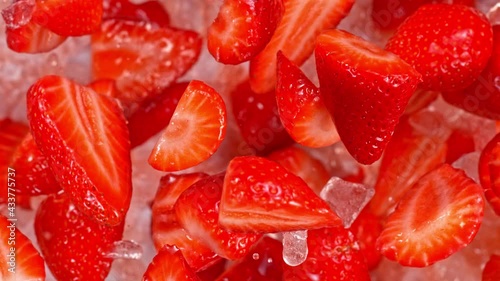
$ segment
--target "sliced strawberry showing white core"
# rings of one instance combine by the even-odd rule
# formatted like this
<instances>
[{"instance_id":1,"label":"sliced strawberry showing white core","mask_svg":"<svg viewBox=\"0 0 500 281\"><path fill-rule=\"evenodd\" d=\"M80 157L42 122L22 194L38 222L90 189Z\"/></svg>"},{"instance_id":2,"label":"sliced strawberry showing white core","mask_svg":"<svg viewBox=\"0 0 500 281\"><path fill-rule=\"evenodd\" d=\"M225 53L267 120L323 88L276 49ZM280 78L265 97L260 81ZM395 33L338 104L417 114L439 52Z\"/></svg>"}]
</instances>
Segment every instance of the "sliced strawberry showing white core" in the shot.
<instances>
[{"instance_id":1,"label":"sliced strawberry showing white core","mask_svg":"<svg viewBox=\"0 0 500 281\"><path fill-rule=\"evenodd\" d=\"M113 99L98 94L89 88L81 86L70 80L56 76L46 76L37 81L29 90L27 99L28 105L28 118L34 139L43 154L47 156L47 160L58 182L70 197L80 211L100 222L112 225L116 225L123 221L131 200L131 165L129 137L125 119L120 108Z\"/></svg>"},{"instance_id":2,"label":"sliced strawberry showing white core","mask_svg":"<svg viewBox=\"0 0 500 281\"><path fill-rule=\"evenodd\" d=\"M226 134L226 124L227 116L225 104L222 98L214 89L202 82L194 80L188 86L181 98L174 112L169 124L162 134L155 146L149 158L149 162L152 167L158 170L165 171L177 171L186 169L194 166L208 159L219 147Z\"/></svg>"},{"instance_id":3,"label":"sliced strawberry showing white core","mask_svg":"<svg viewBox=\"0 0 500 281\"><path fill-rule=\"evenodd\" d=\"M168 246L163 247L153 259L146 271L143 277L142 281L198 281L200 280L195 273L186 262L181 252L174 247L166 245Z\"/></svg>"},{"instance_id":4,"label":"sliced strawberry showing white core","mask_svg":"<svg viewBox=\"0 0 500 281\"><path fill-rule=\"evenodd\" d=\"M264 93L274 89L276 82L276 53L281 50L291 61L300 66L313 52L315 40L319 33L328 28L334 28L349 12L354 2L353 0L284 0L285 10L284 15L270 41L263 51L251 60L250 65L250 81L252 90L258 93Z\"/></svg>"},{"instance_id":5,"label":"sliced strawberry showing white core","mask_svg":"<svg viewBox=\"0 0 500 281\"><path fill-rule=\"evenodd\" d=\"M385 257L406 266L421 267L427 266L446 258L468 245L476 235L482 222L484 207L481 187L465 175L463 171L453 168L447 164L443 164L423 177L408 191L395 210L388 218L381 234L377 241L377 246Z\"/></svg>"},{"instance_id":6,"label":"sliced strawberry showing white core","mask_svg":"<svg viewBox=\"0 0 500 281\"><path fill-rule=\"evenodd\" d=\"M4 281L15 281L19 280L40 281L45 281L45 268L44 261L29 239L22 233L16 229L16 223L9 221L7 217L0 215L0 279Z\"/></svg>"},{"instance_id":7,"label":"sliced strawberry showing white core","mask_svg":"<svg viewBox=\"0 0 500 281\"><path fill-rule=\"evenodd\" d=\"M278 54L276 97L280 118L285 128L290 135L297 143L310 147L323 147L331 145L340 140L331 116L323 102L323 99L318 88L309 80L302 71L280 52Z\"/></svg>"},{"instance_id":8,"label":"sliced strawberry showing white core","mask_svg":"<svg viewBox=\"0 0 500 281\"><path fill-rule=\"evenodd\" d=\"M340 218L331 210L327 203L314 193L301 178L291 173L276 162L264 158L253 156L235 157L229 164L226 174L220 207L219 222L221 227L233 231L267 233L322 228L342 225Z\"/></svg>"}]
</instances>

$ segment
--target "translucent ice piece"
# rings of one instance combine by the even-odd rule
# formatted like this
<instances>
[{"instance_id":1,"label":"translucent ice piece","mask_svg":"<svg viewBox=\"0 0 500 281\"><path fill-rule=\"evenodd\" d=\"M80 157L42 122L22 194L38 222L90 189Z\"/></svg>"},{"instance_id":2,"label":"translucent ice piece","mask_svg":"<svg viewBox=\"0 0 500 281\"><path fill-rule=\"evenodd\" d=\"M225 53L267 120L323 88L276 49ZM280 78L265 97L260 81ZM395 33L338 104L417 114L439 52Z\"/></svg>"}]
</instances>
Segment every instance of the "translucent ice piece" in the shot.
<instances>
[{"instance_id":1,"label":"translucent ice piece","mask_svg":"<svg viewBox=\"0 0 500 281\"><path fill-rule=\"evenodd\" d=\"M295 231L283 233L283 241L282 239L283 247L283 261L290 266L297 266L303 263L306 259L308 254L307 237L307 230L298 230L300 231Z\"/></svg>"},{"instance_id":2,"label":"translucent ice piece","mask_svg":"<svg viewBox=\"0 0 500 281\"><path fill-rule=\"evenodd\" d=\"M462 156L454 162L452 164L453 167L464 170L467 175L468 176L472 179L478 183L479 183L478 165L480 156L480 152L471 152L473 153L469 153Z\"/></svg>"},{"instance_id":3,"label":"translucent ice piece","mask_svg":"<svg viewBox=\"0 0 500 281\"><path fill-rule=\"evenodd\" d=\"M487 13L487 17L493 26L494 25L500 24L500 3L496 3L493 7L491 7L489 11Z\"/></svg>"},{"instance_id":4,"label":"translucent ice piece","mask_svg":"<svg viewBox=\"0 0 500 281\"><path fill-rule=\"evenodd\" d=\"M110 252L105 254L106 257L114 259L132 259L136 260L141 258L143 253L143 249L142 249L141 245L136 242L129 240L121 240L123 241L118 241L114 243L114 247L113 248Z\"/></svg>"},{"instance_id":5,"label":"translucent ice piece","mask_svg":"<svg viewBox=\"0 0 500 281\"><path fill-rule=\"evenodd\" d=\"M15 29L25 25L30 21L35 3L34 0L21 0L16 2L4 9L3 9L1 13L7 27L10 28Z\"/></svg>"},{"instance_id":6,"label":"translucent ice piece","mask_svg":"<svg viewBox=\"0 0 500 281\"><path fill-rule=\"evenodd\" d=\"M361 184L348 182L338 177L332 177L327 183L320 194L321 198L330 204L330 206L342 220L346 228L350 227L361 211L371 199L375 192L373 188Z\"/></svg>"}]
</instances>

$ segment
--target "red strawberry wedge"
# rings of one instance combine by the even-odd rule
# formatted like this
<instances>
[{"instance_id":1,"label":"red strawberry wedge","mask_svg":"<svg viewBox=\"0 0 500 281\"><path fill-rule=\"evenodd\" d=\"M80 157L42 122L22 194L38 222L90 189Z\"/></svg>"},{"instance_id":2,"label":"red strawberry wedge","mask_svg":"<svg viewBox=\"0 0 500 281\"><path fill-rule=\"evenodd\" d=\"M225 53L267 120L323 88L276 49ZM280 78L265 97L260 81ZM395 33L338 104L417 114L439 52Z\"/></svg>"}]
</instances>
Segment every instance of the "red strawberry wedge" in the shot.
<instances>
[{"instance_id":1,"label":"red strawberry wedge","mask_svg":"<svg viewBox=\"0 0 500 281\"><path fill-rule=\"evenodd\" d=\"M284 0L285 11L284 15L270 41L263 51L251 60L250 65L250 81L252 90L258 93L263 93L271 91L275 88L276 80L276 53L281 50L285 56L297 65L301 66L313 52L316 38L324 29L333 28L348 14L354 2L353 0Z\"/></svg>"},{"instance_id":2,"label":"red strawberry wedge","mask_svg":"<svg viewBox=\"0 0 500 281\"><path fill-rule=\"evenodd\" d=\"M165 171L178 171L192 167L208 159L218 148L225 137L227 117L225 104L221 96L212 88L201 81L193 80L188 86L181 98L174 112L169 124L156 144L149 158L149 162L152 167L158 170Z\"/></svg>"},{"instance_id":3,"label":"red strawberry wedge","mask_svg":"<svg viewBox=\"0 0 500 281\"><path fill-rule=\"evenodd\" d=\"M0 215L0 254L0 279L3 281L15 281L19 280L40 281L45 281L45 267L43 259L28 238L16 228L16 222L10 222L7 217Z\"/></svg>"},{"instance_id":4,"label":"red strawberry wedge","mask_svg":"<svg viewBox=\"0 0 500 281\"><path fill-rule=\"evenodd\" d=\"M299 144L310 147L323 147L331 145L339 140L338 134L332 119L325 105L319 90L305 75L300 69L284 56L280 50L277 56L277 78L276 97L280 118L289 135Z\"/></svg>"},{"instance_id":5,"label":"red strawberry wedge","mask_svg":"<svg viewBox=\"0 0 500 281\"><path fill-rule=\"evenodd\" d=\"M37 211L35 222L35 232L39 246L47 264L52 273L57 280L70 280L103 281L108 274L113 260L105 256L112 251L115 242L121 239L124 225L122 224L112 227L100 224L89 218L79 211L64 193L49 197L42 202Z\"/></svg>"},{"instance_id":6,"label":"red strawberry wedge","mask_svg":"<svg viewBox=\"0 0 500 281\"><path fill-rule=\"evenodd\" d=\"M265 1L253 0L224 0L217 17L208 29L208 34L207 39L208 49L217 61L227 64L238 64L242 62L247 61L262 51L271 38L277 26L281 19L284 9L282 0L269 0Z\"/></svg>"},{"instance_id":7,"label":"red strawberry wedge","mask_svg":"<svg viewBox=\"0 0 500 281\"><path fill-rule=\"evenodd\" d=\"M483 270L482 276L482 280L480 281L491 281L500 280L500 256L498 255L492 255L489 260L486 264Z\"/></svg>"},{"instance_id":8,"label":"red strawberry wedge","mask_svg":"<svg viewBox=\"0 0 500 281\"><path fill-rule=\"evenodd\" d=\"M78 0L45 0L43 1L36 1L35 8L33 14L33 22L47 28L58 35L65 36L79 36L91 34L97 30L102 22L103 6L102 0L88 0L84 1Z\"/></svg>"},{"instance_id":9,"label":"red strawberry wedge","mask_svg":"<svg viewBox=\"0 0 500 281\"><path fill-rule=\"evenodd\" d=\"M97 93L106 96L115 98L120 96L120 94L117 88L116 83L114 80L110 79L102 79L100 80L96 80L88 84L87 87L91 88L93 90Z\"/></svg>"},{"instance_id":10,"label":"red strawberry wedge","mask_svg":"<svg viewBox=\"0 0 500 281\"><path fill-rule=\"evenodd\" d=\"M493 39L491 26L485 16L473 8L462 5L430 4L421 7L401 24L394 35L388 41L386 49L396 54L416 69L423 77L422 87L429 90L440 91L459 91L464 89L475 81L485 67L492 52Z\"/></svg>"},{"instance_id":11,"label":"red strawberry wedge","mask_svg":"<svg viewBox=\"0 0 500 281\"><path fill-rule=\"evenodd\" d=\"M370 164L379 159L391 137L398 122L412 94L421 80L421 76L409 65L393 54L383 50L373 44L347 32L339 30L327 30L318 37L315 52L318 74L323 98L328 109L333 118L340 137L350 154L361 164Z\"/></svg>"},{"instance_id":12,"label":"red strawberry wedge","mask_svg":"<svg viewBox=\"0 0 500 281\"><path fill-rule=\"evenodd\" d=\"M500 157L500 134L497 134L486 146L482 152L479 161L479 174L480 182L484 190L485 197L490 204L494 210L496 214L500 215L500 164L498 160Z\"/></svg>"},{"instance_id":13,"label":"red strawberry wedge","mask_svg":"<svg viewBox=\"0 0 500 281\"><path fill-rule=\"evenodd\" d=\"M167 245L160 250L148 267L143 277L142 281L198 281L200 280L195 273L186 262L181 252L174 247Z\"/></svg>"},{"instance_id":14,"label":"red strawberry wedge","mask_svg":"<svg viewBox=\"0 0 500 281\"><path fill-rule=\"evenodd\" d=\"M34 140L41 151L47 158L48 163L56 179L81 212L102 223L113 225L119 224L123 221L131 200L131 163L129 137L125 119L120 108L113 99L98 94L89 88L81 86L70 80L57 76L47 76L40 79L29 89L27 99L28 117Z\"/></svg>"},{"instance_id":15,"label":"red strawberry wedge","mask_svg":"<svg viewBox=\"0 0 500 281\"><path fill-rule=\"evenodd\" d=\"M141 21L151 23L161 27L168 27L170 24L170 19L168 13L160 2L156 0L147 1L137 5L129 0L105 0L103 3L103 20L112 19L116 19L137 21Z\"/></svg>"},{"instance_id":16,"label":"red strawberry wedge","mask_svg":"<svg viewBox=\"0 0 500 281\"><path fill-rule=\"evenodd\" d=\"M387 219L385 226L377 241L377 246L385 257L406 266L421 267L427 266L444 259L468 245L475 236L482 222L484 206L481 187L465 175L463 171L453 168L447 164L443 164L423 177L408 191L395 210Z\"/></svg>"},{"instance_id":17,"label":"red strawberry wedge","mask_svg":"<svg viewBox=\"0 0 500 281\"><path fill-rule=\"evenodd\" d=\"M222 227L231 231L265 233L289 231L337 226L342 224L341 220L330 208L327 203L315 194L301 178L289 172L276 162L255 156L243 156L234 158L229 164L226 173L220 206L219 222Z\"/></svg>"}]
</instances>

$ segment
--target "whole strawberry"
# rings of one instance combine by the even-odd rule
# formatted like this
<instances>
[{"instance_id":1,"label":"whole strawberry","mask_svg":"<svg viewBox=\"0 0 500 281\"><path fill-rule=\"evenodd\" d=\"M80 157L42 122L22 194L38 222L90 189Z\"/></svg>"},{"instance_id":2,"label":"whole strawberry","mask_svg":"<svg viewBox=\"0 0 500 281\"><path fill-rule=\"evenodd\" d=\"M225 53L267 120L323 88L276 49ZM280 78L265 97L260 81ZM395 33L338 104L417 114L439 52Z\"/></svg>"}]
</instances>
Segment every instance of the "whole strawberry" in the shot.
<instances>
[{"instance_id":1,"label":"whole strawberry","mask_svg":"<svg viewBox=\"0 0 500 281\"><path fill-rule=\"evenodd\" d=\"M399 27L394 35L388 41L386 49L398 55L417 70L423 77L422 88L438 91L453 91L462 90L474 82L485 67L492 52L492 28L485 16L473 8L461 5L429 4L421 7L403 23Z\"/></svg>"}]
</instances>

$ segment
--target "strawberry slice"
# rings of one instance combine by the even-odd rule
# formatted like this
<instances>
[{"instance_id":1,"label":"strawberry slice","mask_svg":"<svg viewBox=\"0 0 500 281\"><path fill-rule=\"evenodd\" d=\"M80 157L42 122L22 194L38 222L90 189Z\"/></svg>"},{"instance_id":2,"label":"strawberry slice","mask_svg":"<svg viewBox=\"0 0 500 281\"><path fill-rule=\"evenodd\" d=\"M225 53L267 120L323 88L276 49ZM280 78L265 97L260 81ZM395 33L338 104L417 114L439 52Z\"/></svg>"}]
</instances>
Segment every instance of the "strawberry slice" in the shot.
<instances>
[{"instance_id":1,"label":"strawberry slice","mask_svg":"<svg viewBox=\"0 0 500 281\"><path fill-rule=\"evenodd\" d=\"M419 7L404 23L400 25L396 32L389 40L386 46L387 50L394 53L411 65L423 76L422 88L435 91L461 91L474 82L485 67L492 52L493 39L491 25L483 14L473 8L462 5L434 4L430 4Z\"/></svg>"},{"instance_id":2,"label":"strawberry slice","mask_svg":"<svg viewBox=\"0 0 500 281\"><path fill-rule=\"evenodd\" d=\"M482 281L491 281L500 280L500 256L498 255L492 255L489 260L486 264L483 270L482 277Z\"/></svg>"},{"instance_id":3,"label":"strawberry slice","mask_svg":"<svg viewBox=\"0 0 500 281\"><path fill-rule=\"evenodd\" d=\"M115 242L121 239L124 225L122 224L112 227L100 224L89 218L77 209L63 192L54 196L50 196L42 202L37 211L35 222L35 231L39 246L47 264L52 273L57 280L76 280L101 281L105 279L109 272L112 259L105 256L112 251Z\"/></svg>"},{"instance_id":4,"label":"strawberry slice","mask_svg":"<svg viewBox=\"0 0 500 281\"><path fill-rule=\"evenodd\" d=\"M285 168L273 161L254 156L235 157L229 164L226 173L220 206L219 222L222 228L234 231L265 233L311 229L341 225L342 221L330 208L328 204L316 195L301 178L289 172Z\"/></svg>"},{"instance_id":5,"label":"strawberry slice","mask_svg":"<svg viewBox=\"0 0 500 281\"><path fill-rule=\"evenodd\" d=\"M430 265L449 256L468 245L475 236L482 222L484 207L481 187L465 175L463 171L453 168L447 164L443 164L420 179L405 195L398 205L394 213L389 216L382 232L377 241L377 246L385 257L406 266L422 267Z\"/></svg>"},{"instance_id":6,"label":"strawberry slice","mask_svg":"<svg viewBox=\"0 0 500 281\"><path fill-rule=\"evenodd\" d=\"M154 26L146 22L123 21L117 20L108 20L103 23L100 31L92 35L92 73L94 79L114 79L121 94L120 98L126 107L135 102L139 102L146 97L157 94L174 82L177 78L183 75L197 61L201 48L201 40L198 34L192 31L164 27L162 28Z\"/></svg>"},{"instance_id":7,"label":"strawberry slice","mask_svg":"<svg viewBox=\"0 0 500 281\"><path fill-rule=\"evenodd\" d=\"M421 77L413 68L395 55L381 49L375 45L347 32L339 30L327 30L318 37L315 52L319 79L321 87L321 92L327 108L332 115L340 137L350 154L361 164L370 164L379 159L391 137L402 114Z\"/></svg>"},{"instance_id":8,"label":"strawberry slice","mask_svg":"<svg viewBox=\"0 0 500 281\"><path fill-rule=\"evenodd\" d=\"M125 119L120 108L113 99L96 93L89 88L81 86L66 78L55 76L46 76L37 81L29 90L27 98L28 108L28 117L33 137L43 155L49 155L47 160L56 179L65 191L72 199L79 211L102 223L116 225L122 222L129 207L131 196L131 164L129 138Z\"/></svg>"},{"instance_id":9,"label":"strawberry slice","mask_svg":"<svg viewBox=\"0 0 500 281\"><path fill-rule=\"evenodd\" d=\"M252 90L258 93L265 93L273 90L276 83L276 53L281 50L285 56L297 65L301 66L313 52L316 38L324 29L333 28L348 14L354 2L353 0L284 0L285 11L284 15L270 41L263 51L250 61L250 81Z\"/></svg>"},{"instance_id":10,"label":"strawberry slice","mask_svg":"<svg viewBox=\"0 0 500 281\"><path fill-rule=\"evenodd\" d=\"M226 123L227 117L225 104L221 96L212 88L201 81L193 80L188 86L186 90L183 94L173 114L169 124L156 144L149 158L150 165L154 168L163 171L176 171L186 169L194 166L208 159L218 148L225 137L226 131Z\"/></svg>"},{"instance_id":11,"label":"strawberry slice","mask_svg":"<svg viewBox=\"0 0 500 281\"><path fill-rule=\"evenodd\" d=\"M305 151L295 146L288 146L290 147L275 151L266 157L276 162L288 171L304 180L313 191L318 195L330 178L330 176L324 165L317 159L313 157Z\"/></svg>"},{"instance_id":12,"label":"strawberry slice","mask_svg":"<svg viewBox=\"0 0 500 281\"><path fill-rule=\"evenodd\" d=\"M350 231L340 227L326 228L308 231L307 246L308 244L308 255L306 261L296 267L285 266L283 281L300 280L307 281L311 280L334 281L349 281L353 280L360 281L369 281L370 278L367 266L355 237Z\"/></svg>"},{"instance_id":13,"label":"strawberry slice","mask_svg":"<svg viewBox=\"0 0 500 281\"><path fill-rule=\"evenodd\" d=\"M32 281L45 281L45 268L44 261L29 239L21 232L16 227L15 221L9 221L7 217L0 215L0 254L0 275L3 281L29 280Z\"/></svg>"},{"instance_id":14,"label":"strawberry slice","mask_svg":"<svg viewBox=\"0 0 500 281\"><path fill-rule=\"evenodd\" d=\"M217 17L208 29L207 41L208 49L214 58L221 63L230 64L237 64L249 60L262 51L271 38L277 26L280 21L284 11L283 0L270 0L266 1L250 0L243 1L239 0L225 0L220 9Z\"/></svg>"},{"instance_id":15,"label":"strawberry slice","mask_svg":"<svg viewBox=\"0 0 500 281\"><path fill-rule=\"evenodd\" d=\"M87 87L91 88L93 90L97 93L105 96L112 97L117 97L121 96L117 88L116 83L114 80L110 79L99 79L101 80L96 80L87 85Z\"/></svg>"},{"instance_id":16,"label":"strawberry slice","mask_svg":"<svg viewBox=\"0 0 500 281\"><path fill-rule=\"evenodd\" d=\"M497 159L500 159L500 134L497 134L486 146L482 152L480 157L479 164L479 174L480 182L484 190L485 196L487 200L490 204L495 212L500 216L500 164Z\"/></svg>"},{"instance_id":17,"label":"strawberry slice","mask_svg":"<svg viewBox=\"0 0 500 281\"><path fill-rule=\"evenodd\" d=\"M265 155L276 149L288 146L294 142L287 133L280 120L274 90L264 94L257 94L251 90L249 82L245 81L236 87L231 95L232 99L232 110L239 128L242 136L248 146L239 148L241 154L250 154Z\"/></svg>"},{"instance_id":18,"label":"strawberry slice","mask_svg":"<svg viewBox=\"0 0 500 281\"><path fill-rule=\"evenodd\" d=\"M303 72L279 51L277 61L277 70L278 74L276 92L276 96L280 119L289 134L298 143L310 147L325 147L333 144L340 139L334 124L328 111L318 88L305 76Z\"/></svg>"},{"instance_id":19,"label":"strawberry slice","mask_svg":"<svg viewBox=\"0 0 500 281\"><path fill-rule=\"evenodd\" d=\"M143 281L198 281L200 280L195 273L189 266L183 256L182 253L171 246L168 245L163 247L153 259L143 276Z\"/></svg>"},{"instance_id":20,"label":"strawberry slice","mask_svg":"<svg viewBox=\"0 0 500 281\"><path fill-rule=\"evenodd\" d=\"M217 279L225 270L226 264L226 260L222 259L216 263L208 268L202 271L198 272L197 273L198 278L202 281L212 281Z\"/></svg>"},{"instance_id":21,"label":"strawberry slice","mask_svg":"<svg viewBox=\"0 0 500 281\"><path fill-rule=\"evenodd\" d=\"M359 215L356 219L352 224L349 230L354 234L358 241L360 251L365 258L369 270L376 268L382 258L382 256L376 247L376 241L382 231L382 224L379 218L369 211L366 207Z\"/></svg>"},{"instance_id":22,"label":"strawberry slice","mask_svg":"<svg viewBox=\"0 0 500 281\"><path fill-rule=\"evenodd\" d=\"M184 191L175 204L175 211L178 220L183 227L190 236L203 242L208 246L216 253L222 257L232 260L241 258L248 254L252 246L260 239L261 235L254 233L233 232L226 230L219 225L219 214L223 185L223 177L219 175L205 178L199 181Z\"/></svg>"},{"instance_id":23,"label":"strawberry slice","mask_svg":"<svg viewBox=\"0 0 500 281\"><path fill-rule=\"evenodd\" d=\"M97 30L102 22L103 6L102 0L88 0L84 1L76 0L44 0L44 1L35 1L35 7L32 18L33 22L47 28L58 35L65 36L79 36L91 34Z\"/></svg>"},{"instance_id":24,"label":"strawberry slice","mask_svg":"<svg viewBox=\"0 0 500 281\"><path fill-rule=\"evenodd\" d=\"M145 99L131 115L128 119L128 125L130 133L131 145L133 148L143 143L164 129L169 123L176 107L182 95L186 90L189 83L184 82L182 83L175 83L164 90L161 94Z\"/></svg>"},{"instance_id":25,"label":"strawberry slice","mask_svg":"<svg viewBox=\"0 0 500 281\"><path fill-rule=\"evenodd\" d=\"M417 89L410 99L404 113L406 115L410 115L426 108L433 102L438 98L439 94L438 92L419 89Z\"/></svg>"},{"instance_id":26,"label":"strawberry slice","mask_svg":"<svg viewBox=\"0 0 500 281\"><path fill-rule=\"evenodd\" d=\"M141 21L151 23L161 27L168 27L170 24L170 19L168 13L160 2L156 0L144 2L140 4L136 4L128 0L105 0L103 3L103 20L112 19L118 19L132 21Z\"/></svg>"},{"instance_id":27,"label":"strawberry slice","mask_svg":"<svg viewBox=\"0 0 500 281\"><path fill-rule=\"evenodd\" d=\"M446 160L445 161L446 163L451 164L457 160L465 154L470 153L475 151L475 144L473 135L469 133L462 130L456 129L451 134L448 139L446 144L447 148Z\"/></svg>"}]
</instances>

